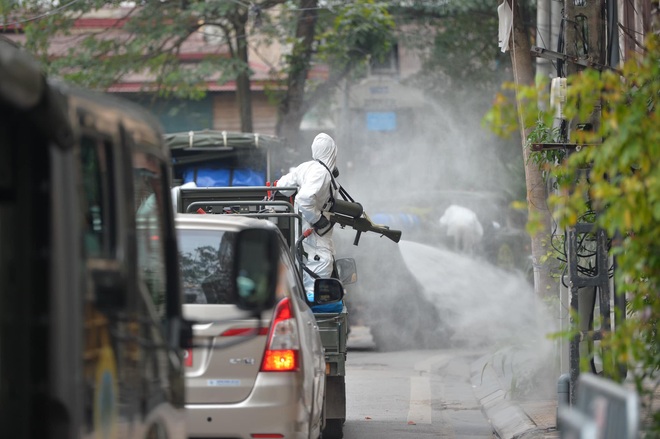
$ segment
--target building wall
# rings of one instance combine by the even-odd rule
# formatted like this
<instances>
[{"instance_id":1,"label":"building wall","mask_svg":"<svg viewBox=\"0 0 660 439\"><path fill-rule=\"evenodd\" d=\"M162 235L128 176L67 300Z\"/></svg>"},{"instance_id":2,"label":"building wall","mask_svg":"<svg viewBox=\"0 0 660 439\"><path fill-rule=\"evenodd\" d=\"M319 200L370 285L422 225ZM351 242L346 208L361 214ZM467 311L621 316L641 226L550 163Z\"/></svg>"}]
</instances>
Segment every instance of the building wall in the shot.
<instances>
[{"instance_id":1,"label":"building wall","mask_svg":"<svg viewBox=\"0 0 660 439\"><path fill-rule=\"evenodd\" d=\"M148 96L129 93L119 93L119 97L131 99L144 107L155 115L163 126L163 130L168 133L193 130L212 129L213 113L213 100L210 95L201 100L195 101L191 100L175 99L161 100L163 99L154 99Z\"/></svg>"},{"instance_id":2,"label":"building wall","mask_svg":"<svg viewBox=\"0 0 660 439\"><path fill-rule=\"evenodd\" d=\"M155 99L151 96L132 93L117 93L121 97L129 99L141 105L157 117L166 133L208 129L230 131L240 131L240 121L238 107L233 90L226 92L209 92L206 97L200 100L168 99L169 100ZM252 91L253 132L268 135L275 135L277 116L277 109L275 105L269 102L265 94L260 91Z\"/></svg>"},{"instance_id":3,"label":"building wall","mask_svg":"<svg viewBox=\"0 0 660 439\"><path fill-rule=\"evenodd\" d=\"M213 129L229 131L240 131L240 122L238 106L234 92L224 92L213 94ZM264 134L275 135L277 118L277 109L275 105L269 102L267 97L263 91L252 91L252 98L253 126L253 131L259 133Z\"/></svg>"}]
</instances>

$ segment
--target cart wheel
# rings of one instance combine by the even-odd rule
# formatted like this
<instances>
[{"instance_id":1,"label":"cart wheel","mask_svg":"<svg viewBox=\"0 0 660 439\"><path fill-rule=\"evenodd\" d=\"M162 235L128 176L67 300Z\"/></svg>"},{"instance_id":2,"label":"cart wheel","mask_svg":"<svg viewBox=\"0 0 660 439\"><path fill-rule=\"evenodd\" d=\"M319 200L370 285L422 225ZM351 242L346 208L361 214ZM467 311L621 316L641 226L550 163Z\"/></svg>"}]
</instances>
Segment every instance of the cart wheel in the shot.
<instances>
[{"instance_id":1,"label":"cart wheel","mask_svg":"<svg viewBox=\"0 0 660 439\"><path fill-rule=\"evenodd\" d=\"M325 428L323 431L322 438L325 439L343 439L343 424L342 419L326 419L326 423Z\"/></svg>"}]
</instances>

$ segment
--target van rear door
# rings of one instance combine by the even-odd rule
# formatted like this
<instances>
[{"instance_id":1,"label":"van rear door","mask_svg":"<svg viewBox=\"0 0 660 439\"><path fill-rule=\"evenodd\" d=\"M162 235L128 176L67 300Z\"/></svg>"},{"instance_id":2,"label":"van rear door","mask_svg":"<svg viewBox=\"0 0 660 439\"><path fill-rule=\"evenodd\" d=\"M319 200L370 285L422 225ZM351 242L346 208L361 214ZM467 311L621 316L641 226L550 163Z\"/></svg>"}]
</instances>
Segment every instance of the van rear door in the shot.
<instances>
[{"instance_id":1,"label":"van rear door","mask_svg":"<svg viewBox=\"0 0 660 439\"><path fill-rule=\"evenodd\" d=\"M248 313L239 310L232 302L231 283L229 277L233 263L232 246L237 232L209 229L203 230L178 227L178 233L182 281L184 297L184 317L195 322L193 329L193 347L188 350L185 356L187 396L187 403L233 403L243 401L253 389L261 364L267 336L269 319L263 320L251 317Z\"/></svg>"}]
</instances>

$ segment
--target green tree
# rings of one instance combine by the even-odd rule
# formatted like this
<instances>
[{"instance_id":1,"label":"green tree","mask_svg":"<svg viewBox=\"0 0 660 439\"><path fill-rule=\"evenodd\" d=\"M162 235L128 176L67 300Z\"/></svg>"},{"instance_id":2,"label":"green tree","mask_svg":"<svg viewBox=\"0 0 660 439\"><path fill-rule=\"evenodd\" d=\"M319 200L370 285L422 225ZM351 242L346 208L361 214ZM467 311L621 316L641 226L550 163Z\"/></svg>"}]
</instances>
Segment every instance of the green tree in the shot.
<instances>
[{"instance_id":1,"label":"green tree","mask_svg":"<svg viewBox=\"0 0 660 439\"><path fill-rule=\"evenodd\" d=\"M278 125L278 134L288 139L290 144L296 145L300 124L305 113L320 102L332 96L341 82L371 59L381 59L389 53L393 46L395 24L386 7L372 0L357 0L353 2L325 2L330 9L318 8L319 0L302 0L296 18L294 37L288 40L293 48L286 58L287 85L283 92L275 94L280 106ZM328 77L320 81L308 81L309 73L314 63L322 63L329 67Z\"/></svg>"},{"instance_id":2,"label":"green tree","mask_svg":"<svg viewBox=\"0 0 660 439\"><path fill-rule=\"evenodd\" d=\"M598 144L571 154L560 169L563 175L562 193L550 198L562 226L570 226L585 212L592 209L598 212L594 225L605 230L613 240L610 253L617 259L615 278L617 293L627 297L627 319L611 334L607 334L602 342L605 372L610 376L620 379L618 364L626 365L648 410L651 395L660 388L660 341L658 330L660 315L660 124L657 111L660 98L660 37L653 35L647 41L644 56L628 60L620 72L612 71L598 72L591 69L569 79L569 93L566 108L566 118L585 117L595 111L589 97L602 95L602 122L596 132L576 131L572 133L576 142ZM656 406L653 412L647 413L652 424L649 431L653 438L660 436L660 410ZM586 170L590 173L588 179L578 177Z\"/></svg>"},{"instance_id":3,"label":"green tree","mask_svg":"<svg viewBox=\"0 0 660 439\"><path fill-rule=\"evenodd\" d=\"M249 68L248 47L260 37L278 39L294 48L284 59L284 66L278 66L273 81L286 84L282 93L274 94L279 103L281 131L295 134L306 110L333 89L349 71L372 56L378 56L389 48L392 23L385 9L371 0L329 3L327 7L319 7L318 0L212 1L197 0L125 2L134 6L119 8L120 2L99 0L70 2L60 7L53 7L40 0L27 0L19 7L5 5L0 11L5 17L5 24L18 24L25 33L24 45L41 60L49 73L86 87L104 90L129 74L140 73L153 78L153 83L145 84L145 90L161 98L177 97L191 99L200 99L206 94L206 83L210 77L221 83L235 79L242 131L252 131L252 114L250 94L252 72ZM223 48L194 64L182 62L180 55L189 39L200 32L210 36ZM107 28L84 33L74 32L74 22L86 13L103 8L112 7L114 22ZM334 67L328 80L322 83L307 84L306 80L314 62L331 62ZM50 46L56 37L64 38L71 44L64 50ZM267 13L277 7L277 13ZM126 32L116 32L119 26Z\"/></svg>"},{"instance_id":4,"label":"green tree","mask_svg":"<svg viewBox=\"0 0 660 439\"><path fill-rule=\"evenodd\" d=\"M612 239L610 254L617 259L614 277L616 293L627 298L626 318L611 333L605 334L597 353L603 360L604 374L623 381L620 365L624 365L635 382L645 408L644 417L650 437L657 437L660 432L660 409L651 405L651 398L660 386L660 341L658 330L660 314L660 127L657 112L660 95L660 37L652 35L647 42L643 56L627 61L620 71L609 70L602 72L587 70L568 78L568 94L564 116L569 120L584 120L595 111L592 96L601 96L602 116L600 125L596 131L572 130L570 142L590 145L565 156L556 152L530 152L531 160L546 174L557 181L557 191L549 197L549 203L560 228L571 227L588 216L596 228L604 229ZM529 105L523 109L525 123L533 128L532 135L540 142L557 140L552 128L553 113L541 111L535 104L545 88L540 86L517 89ZM512 102L502 95L489 115L491 124L507 130L516 129ZM538 222L531 222L530 228L538 227Z\"/></svg>"},{"instance_id":5,"label":"green tree","mask_svg":"<svg viewBox=\"0 0 660 439\"><path fill-rule=\"evenodd\" d=\"M103 90L118 82L122 78L132 73L145 74L154 81L144 85L144 89L161 98L179 97L197 99L203 97L206 91L206 82L210 77L222 83L235 79L242 131L252 131L252 115L250 95L250 75L248 55L248 18L253 14L259 14L284 2L284 0L264 0L256 2L212 2L193 0L177 2L169 1L123 2L132 6L119 8L119 1L109 2L98 0L67 3L59 9L39 0L28 1L13 13L25 32L25 47L40 58L49 73L86 87ZM180 55L189 39L198 33L211 34L225 50L209 54L196 64L182 62ZM85 14L105 7L114 21L106 28L82 33L74 29L75 22ZM56 38L69 42L68 46L64 51L50 45Z\"/></svg>"},{"instance_id":6,"label":"green tree","mask_svg":"<svg viewBox=\"0 0 660 439\"><path fill-rule=\"evenodd\" d=\"M473 92L478 91L494 93L504 80L511 79L511 65L508 54L502 53L497 45L495 37L498 32L498 14L491 0L465 0L460 2L452 2L422 3L408 7L393 7L391 11L397 22L398 36L401 43L413 48L422 56L422 67L412 80L439 99L451 99L457 101L465 98L466 91Z\"/></svg>"}]
</instances>

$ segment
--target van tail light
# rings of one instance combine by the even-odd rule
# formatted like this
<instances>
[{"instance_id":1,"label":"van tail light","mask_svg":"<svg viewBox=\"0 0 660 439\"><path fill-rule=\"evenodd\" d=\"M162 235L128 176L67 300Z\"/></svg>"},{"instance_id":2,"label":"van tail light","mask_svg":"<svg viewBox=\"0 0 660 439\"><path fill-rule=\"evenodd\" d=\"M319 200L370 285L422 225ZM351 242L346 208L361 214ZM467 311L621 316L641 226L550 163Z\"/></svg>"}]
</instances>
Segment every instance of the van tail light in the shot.
<instances>
[{"instance_id":1,"label":"van tail light","mask_svg":"<svg viewBox=\"0 0 660 439\"><path fill-rule=\"evenodd\" d=\"M187 367L192 367L193 363L193 353L192 348L191 348L184 350L184 366Z\"/></svg>"},{"instance_id":2,"label":"van tail light","mask_svg":"<svg viewBox=\"0 0 660 439\"><path fill-rule=\"evenodd\" d=\"M271 325L260 371L265 372L280 372L295 371L299 369L299 356L300 344L297 324L293 314L291 303L289 298L284 298L277 305L273 315L273 319Z\"/></svg>"}]
</instances>

